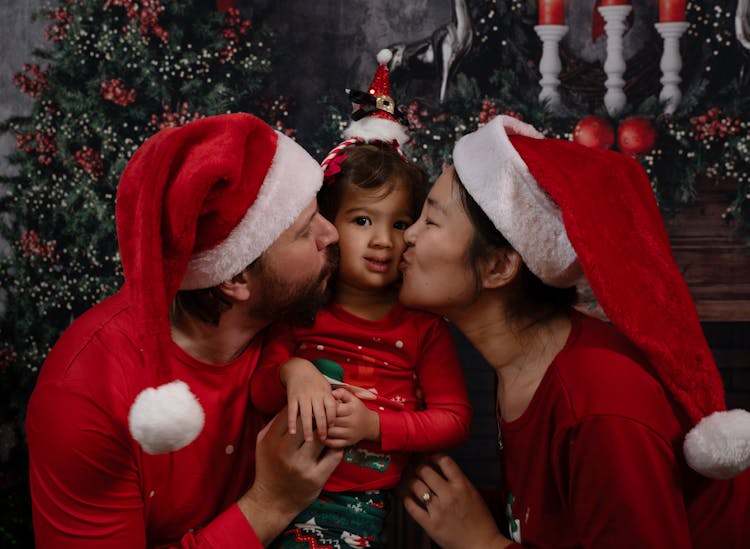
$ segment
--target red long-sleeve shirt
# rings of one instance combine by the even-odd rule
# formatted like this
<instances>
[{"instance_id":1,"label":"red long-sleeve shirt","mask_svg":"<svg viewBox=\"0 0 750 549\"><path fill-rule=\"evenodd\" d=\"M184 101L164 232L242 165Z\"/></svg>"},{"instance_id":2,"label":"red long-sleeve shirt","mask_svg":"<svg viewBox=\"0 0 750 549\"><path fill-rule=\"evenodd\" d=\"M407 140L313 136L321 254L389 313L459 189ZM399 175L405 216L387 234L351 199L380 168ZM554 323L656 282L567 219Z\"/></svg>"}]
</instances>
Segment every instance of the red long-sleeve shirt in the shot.
<instances>
[{"instance_id":1,"label":"red long-sleeve shirt","mask_svg":"<svg viewBox=\"0 0 750 549\"><path fill-rule=\"evenodd\" d=\"M340 306L333 304L320 312L312 328L296 328L280 325L271 330L260 363L251 383L252 401L258 409L271 413L277 412L286 402L286 394L279 381L278 368L292 356L309 359L326 358L339 363L344 370L344 382L368 389L375 389L379 397L397 404L392 406L375 401L362 401L371 409L376 411L380 417L381 439L379 444L362 442L346 453L343 461L333 473L325 487L329 491L389 489L397 483L410 452L441 450L459 445L468 438L471 416L471 410L456 350L446 322L437 316L395 305L387 316L378 320L368 320L349 313ZM421 389L426 409L418 409L421 404L415 394L418 385Z\"/></svg>"},{"instance_id":2,"label":"red long-sleeve shirt","mask_svg":"<svg viewBox=\"0 0 750 549\"><path fill-rule=\"evenodd\" d=\"M77 320L58 341L43 366L29 404L26 425L30 458L30 479L34 533L37 548L82 549L98 547L129 549L167 545L188 548L258 548L263 547L235 502L249 486L254 468L255 437L261 425L259 414L249 406L249 380L259 357L261 337L255 338L241 357L222 365L203 364L173 344L169 353L172 378L186 381L206 413L205 427L195 441L178 452L153 456L145 453L129 434L127 418L129 408L140 391L153 383L153 374L145 368L134 334L135 323L123 294L118 294L91 309Z\"/></svg>"},{"instance_id":3,"label":"red long-sleeve shirt","mask_svg":"<svg viewBox=\"0 0 750 549\"><path fill-rule=\"evenodd\" d=\"M750 471L733 480L712 481L690 470L683 461L681 445L689 425L677 417L659 382L650 374L633 347L609 325L574 312L572 332L567 343L550 366L525 413L513 422L501 422L503 495L510 534L524 546L544 548L609 548L659 547L734 548L747 547L750 534Z\"/></svg>"}]
</instances>

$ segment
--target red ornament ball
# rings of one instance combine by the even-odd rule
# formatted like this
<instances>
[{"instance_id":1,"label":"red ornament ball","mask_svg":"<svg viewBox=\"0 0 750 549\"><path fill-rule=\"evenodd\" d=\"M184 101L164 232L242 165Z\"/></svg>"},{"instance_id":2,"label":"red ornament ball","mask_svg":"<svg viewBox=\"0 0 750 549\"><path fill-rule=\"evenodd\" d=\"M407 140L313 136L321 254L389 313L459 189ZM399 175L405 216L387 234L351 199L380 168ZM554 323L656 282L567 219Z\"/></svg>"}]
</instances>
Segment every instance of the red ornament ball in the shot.
<instances>
[{"instance_id":1,"label":"red ornament ball","mask_svg":"<svg viewBox=\"0 0 750 549\"><path fill-rule=\"evenodd\" d=\"M637 156L645 153L651 150L654 145L656 138L656 131L654 126L650 120L646 118L637 116L633 116L622 121L619 126L617 132L617 137L618 147L620 151L631 156Z\"/></svg>"},{"instance_id":2,"label":"red ornament ball","mask_svg":"<svg viewBox=\"0 0 750 549\"><path fill-rule=\"evenodd\" d=\"M603 117L595 115L588 115L581 119L574 128L573 135L573 141L579 144L590 147L608 149L614 144L614 131L611 125L607 119Z\"/></svg>"}]
</instances>

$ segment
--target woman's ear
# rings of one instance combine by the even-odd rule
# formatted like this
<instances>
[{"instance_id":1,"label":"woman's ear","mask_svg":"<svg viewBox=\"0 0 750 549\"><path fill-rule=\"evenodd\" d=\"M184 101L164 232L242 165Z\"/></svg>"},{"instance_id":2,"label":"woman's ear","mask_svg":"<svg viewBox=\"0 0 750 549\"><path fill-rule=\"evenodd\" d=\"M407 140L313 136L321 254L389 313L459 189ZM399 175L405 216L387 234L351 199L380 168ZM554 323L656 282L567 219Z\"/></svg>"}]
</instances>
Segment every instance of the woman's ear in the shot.
<instances>
[{"instance_id":1,"label":"woman's ear","mask_svg":"<svg viewBox=\"0 0 750 549\"><path fill-rule=\"evenodd\" d=\"M483 288L492 289L502 287L513 281L520 271L523 261L521 257L516 250L507 246L503 246L493 251L483 260L481 268L482 284Z\"/></svg>"},{"instance_id":2,"label":"woman's ear","mask_svg":"<svg viewBox=\"0 0 750 549\"><path fill-rule=\"evenodd\" d=\"M250 297L251 293L248 273L245 271L229 280L218 285L218 289L225 295L234 301L247 301Z\"/></svg>"}]
</instances>

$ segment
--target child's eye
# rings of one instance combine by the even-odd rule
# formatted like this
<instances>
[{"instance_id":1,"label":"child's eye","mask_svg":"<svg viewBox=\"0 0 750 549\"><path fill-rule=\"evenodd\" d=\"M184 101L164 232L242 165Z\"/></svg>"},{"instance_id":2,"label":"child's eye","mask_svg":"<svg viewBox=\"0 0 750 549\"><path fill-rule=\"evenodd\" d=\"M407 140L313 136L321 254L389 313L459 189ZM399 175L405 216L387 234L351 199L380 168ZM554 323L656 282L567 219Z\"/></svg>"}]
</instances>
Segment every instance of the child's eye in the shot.
<instances>
[{"instance_id":1,"label":"child's eye","mask_svg":"<svg viewBox=\"0 0 750 549\"><path fill-rule=\"evenodd\" d=\"M354 219L354 223L360 226L366 226L371 224L371 220L367 217L365 216L359 216Z\"/></svg>"},{"instance_id":2,"label":"child's eye","mask_svg":"<svg viewBox=\"0 0 750 549\"><path fill-rule=\"evenodd\" d=\"M406 230L409 226L412 223L405 221L396 221L393 226L395 229L400 230Z\"/></svg>"}]
</instances>

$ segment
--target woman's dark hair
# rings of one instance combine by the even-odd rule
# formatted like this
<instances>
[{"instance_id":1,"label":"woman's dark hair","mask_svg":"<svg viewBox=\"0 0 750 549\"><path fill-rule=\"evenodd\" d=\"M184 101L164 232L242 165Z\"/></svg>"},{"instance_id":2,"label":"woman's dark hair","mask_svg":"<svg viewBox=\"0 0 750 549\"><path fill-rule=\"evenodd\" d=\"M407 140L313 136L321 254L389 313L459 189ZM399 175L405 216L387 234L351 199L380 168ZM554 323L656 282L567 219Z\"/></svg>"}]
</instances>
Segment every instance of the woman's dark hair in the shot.
<instances>
[{"instance_id":1,"label":"woman's dark hair","mask_svg":"<svg viewBox=\"0 0 750 549\"><path fill-rule=\"evenodd\" d=\"M454 181L459 192L461 203L475 230L474 237L467 251L467 261L475 270L476 280L479 285L478 266L480 260L493 250L504 247L513 247L511 245L468 192L454 169ZM576 287L558 288L547 285L532 272L524 262L519 276L520 292L516 303L512 305L510 313L513 317L526 310L531 306L535 308L550 308L554 310L566 310L574 305L578 298Z\"/></svg>"},{"instance_id":2,"label":"woman's dark hair","mask_svg":"<svg viewBox=\"0 0 750 549\"><path fill-rule=\"evenodd\" d=\"M346 158L341 163L341 171L332 179L327 179L318 194L318 203L321 214L330 221L334 220L340 206L343 186L347 184L366 190L382 190L384 195L390 192L396 184L402 184L410 193L410 214L413 219L417 219L428 191L428 179L426 173L415 164L402 157L391 144L380 142L357 144L347 147L342 154L346 154Z\"/></svg>"}]
</instances>

